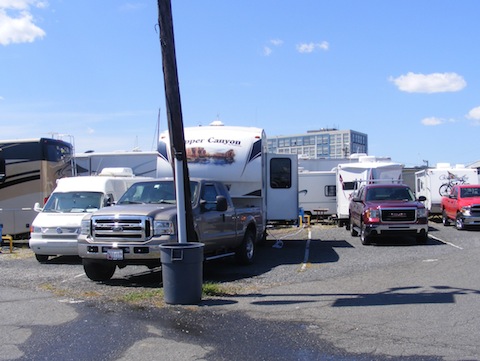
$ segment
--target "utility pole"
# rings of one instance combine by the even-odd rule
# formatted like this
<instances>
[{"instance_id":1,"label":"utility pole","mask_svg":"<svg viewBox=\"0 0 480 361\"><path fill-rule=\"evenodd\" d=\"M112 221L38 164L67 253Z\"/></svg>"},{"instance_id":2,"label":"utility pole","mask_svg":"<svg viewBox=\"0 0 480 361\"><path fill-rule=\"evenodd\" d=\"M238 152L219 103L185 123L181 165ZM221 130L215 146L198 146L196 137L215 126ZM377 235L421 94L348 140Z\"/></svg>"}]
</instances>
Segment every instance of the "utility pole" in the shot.
<instances>
[{"instance_id":1,"label":"utility pole","mask_svg":"<svg viewBox=\"0 0 480 361\"><path fill-rule=\"evenodd\" d=\"M194 233L189 176L188 172L181 105L175 50L171 4L171 0L158 0L158 23L160 27L160 42L162 53L162 58L167 115L168 124L171 149L170 149L173 160L177 205L178 243L185 243L189 241L194 241Z\"/></svg>"}]
</instances>

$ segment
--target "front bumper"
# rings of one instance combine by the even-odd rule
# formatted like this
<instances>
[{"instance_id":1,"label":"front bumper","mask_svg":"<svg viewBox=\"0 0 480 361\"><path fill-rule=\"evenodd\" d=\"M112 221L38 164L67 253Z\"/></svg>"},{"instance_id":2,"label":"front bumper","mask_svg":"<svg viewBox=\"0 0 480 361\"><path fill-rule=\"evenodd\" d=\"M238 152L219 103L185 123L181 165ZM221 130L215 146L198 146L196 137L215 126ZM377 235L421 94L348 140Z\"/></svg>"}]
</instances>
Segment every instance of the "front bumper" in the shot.
<instances>
[{"instance_id":1,"label":"front bumper","mask_svg":"<svg viewBox=\"0 0 480 361\"><path fill-rule=\"evenodd\" d=\"M100 260L106 260L125 265L132 264L143 264L148 265L153 263L160 262L160 245L164 243L176 242L176 237L164 236L152 239L147 242L140 242L136 243L129 241L123 241L121 240L109 242L93 242L90 238L80 236L78 239L78 255L82 258Z\"/></svg>"},{"instance_id":2,"label":"front bumper","mask_svg":"<svg viewBox=\"0 0 480 361\"><path fill-rule=\"evenodd\" d=\"M35 254L42 255L57 256L61 255L70 256L77 256L78 254L77 238L76 235L69 237L43 237L39 235L32 233L29 242L29 247Z\"/></svg>"},{"instance_id":3,"label":"front bumper","mask_svg":"<svg viewBox=\"0 0 480 361\"><path fill-rule=\"evenodd\" d=\"M370 224L365 224L365 232L366 236L423 236L428 234L428 224Z\"/></svg>"}]
</instances>

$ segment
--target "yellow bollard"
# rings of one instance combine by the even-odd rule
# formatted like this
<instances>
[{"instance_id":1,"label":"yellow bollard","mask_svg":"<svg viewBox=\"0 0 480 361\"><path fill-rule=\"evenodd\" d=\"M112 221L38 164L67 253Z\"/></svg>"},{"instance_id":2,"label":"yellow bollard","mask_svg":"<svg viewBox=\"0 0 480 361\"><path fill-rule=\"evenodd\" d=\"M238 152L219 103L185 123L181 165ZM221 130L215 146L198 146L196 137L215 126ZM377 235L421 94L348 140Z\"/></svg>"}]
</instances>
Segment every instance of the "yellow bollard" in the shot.
<instances>
[{"instance_id":1,"label":"yellow bollard","mask_svg":"<svg viewBox=\"0 0 480 361\"><path fill-rule=\"evenodd\" d=\"M9 241L9 247L10 253L13 253L13 237L9 235L4 235L6 236L2 236L2 243L3 241L4 240Z\"/></svg>"}]
</instances>

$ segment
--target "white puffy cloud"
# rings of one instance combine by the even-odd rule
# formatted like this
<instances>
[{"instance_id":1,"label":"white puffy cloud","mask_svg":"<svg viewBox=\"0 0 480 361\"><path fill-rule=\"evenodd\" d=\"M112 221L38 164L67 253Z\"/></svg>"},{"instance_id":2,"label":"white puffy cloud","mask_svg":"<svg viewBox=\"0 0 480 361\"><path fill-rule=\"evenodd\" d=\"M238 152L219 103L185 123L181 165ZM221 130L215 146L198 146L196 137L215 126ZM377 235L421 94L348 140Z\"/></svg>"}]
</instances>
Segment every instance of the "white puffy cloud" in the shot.
<instances>
[{"instance_id":1,"label":"white puffy cloud","mask_svg":"<svg viewBox=\"0 0 480 361\"><path fill-rule=\"evenodd\" d=\"M444 123L445 121L442 119L435 117L428 117L421 120L421 123L426 126L436 126Z\"/></svg>"},{"instance_id":2,"label":"white puffy cloud","mask_svg":"<svg viewBox=\"0 0 480 361\"><path fill-rule=\"evenodd\" d=\"M271 55L272 51L272 49L270 47L266 46L263 49L263 53L266 57L267 56Z\"/></svg>"},{"instance_id":3,"label":"white puffy cloud","mask_svg":"<svg viewBox=\"0 0 480 361\"><path fill-rule=\"evenodd\" d=\"M46 2L35 0L0 0L0 45L8 45L14 43L21 43L32 42L39 38L43 38L46 34L44 30L39 27L35 24L34 19L30 11L31 7L43 8L47 6Z\"/></svg>"},{"instance_id":4,"label":"white puffy cloud","mask_svg":"<svg viewBox=\"0 0 480 361\"><path fill-rule=\"evenodd\" d=\"M327 51L329 48L329 43L326 41L324 41L320 43L311 43L313 42L307 43L301 43L296 46L298 52L303 53L311 53L315 51L316 50L322 50Z\"/></svg>"},{"instance_id":5,"label":"white puffy cloud","mask_svg":"<svg viewBox=\"0 0 480 361\"><path fill-rule=\"evenodd\" d=\"M405 75L402 75L396 78L390 77L390 81L394 83L401 91L413 93L429 93L450 92L454 92L462 90L466 86L466 82L463 77L455 73L443 73L419 74L410 72Z\"/></svg>"},{"instance_id":6,"label":"white puffy cloud","mask_svg":"<svg viewBox=\"0 0 480 361\"><path fill-rule=\"evenodd\" d=\"M467 118L475 120L480 120L480 106L478 107L476 107L470 110L468 114L466 116Z\"/></svg>"}]
</instances>

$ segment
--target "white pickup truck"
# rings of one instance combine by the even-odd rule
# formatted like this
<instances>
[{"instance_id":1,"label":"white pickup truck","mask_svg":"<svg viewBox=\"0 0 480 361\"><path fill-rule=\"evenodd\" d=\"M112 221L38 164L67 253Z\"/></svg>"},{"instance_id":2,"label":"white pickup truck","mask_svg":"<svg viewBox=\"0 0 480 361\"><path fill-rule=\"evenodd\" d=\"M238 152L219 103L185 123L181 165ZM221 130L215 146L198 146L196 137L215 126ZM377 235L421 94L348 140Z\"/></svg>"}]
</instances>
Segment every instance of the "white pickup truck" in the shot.
<instances>
[{"instance_id":1,"label":"white pickup truck","mask_svg":"<svg viewBox=\"0 0 480 361\"><path fill-rule=\"evenodd\" d=\"M78 239L78 249L87 276L93 281L104 281L112 278L117 266L122 268L128 265L144 265L150 268L160 266L160 244L177 242L177 212L173 177L136 183L129 188L116 205L101 209L91 214L86 215L82 222L81 234ZM190 182L192 209L196 239L191 241L204 243L205 260L234 255L240 263L253 263L256 243L265 237L261 208L255 206L235 207L226 187L222 182L210 180L191 178Z\"/></svg>"}]
</instances>

